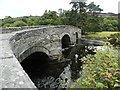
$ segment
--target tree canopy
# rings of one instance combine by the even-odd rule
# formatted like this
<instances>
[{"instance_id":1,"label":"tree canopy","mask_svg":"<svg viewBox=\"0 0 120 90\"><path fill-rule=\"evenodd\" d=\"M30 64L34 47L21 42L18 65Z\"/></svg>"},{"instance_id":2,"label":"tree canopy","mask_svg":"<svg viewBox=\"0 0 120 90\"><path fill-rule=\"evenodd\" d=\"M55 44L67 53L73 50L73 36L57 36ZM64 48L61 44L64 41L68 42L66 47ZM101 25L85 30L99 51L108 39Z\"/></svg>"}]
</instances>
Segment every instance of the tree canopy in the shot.
<instances>
[{"instance_id":1,"label":"tree canopy","mask_svg":"<svg viewBox=\"0 0 120 90\"><path fill-rule=\"evenodd\" d=\"M72 25L77 27L81 29L83 34L85 34L87 32L105 31L117 31L119 25L117 16L113 14L113 13L109 15L110 14L102 14L101 12L102 10L99 5L95 5L94 2L91 2L91 3L87 5L86 2L71 2L72 6L70 10L67 10L59 9L60 12L52 11L45 10L44 14L41 16L27 16L12 18L11 16L7 16L3 19L2 20L2 24L0 26L3 27L14 27L27 26L31 26L48 25Z\"/></svg>"}]
</instances>

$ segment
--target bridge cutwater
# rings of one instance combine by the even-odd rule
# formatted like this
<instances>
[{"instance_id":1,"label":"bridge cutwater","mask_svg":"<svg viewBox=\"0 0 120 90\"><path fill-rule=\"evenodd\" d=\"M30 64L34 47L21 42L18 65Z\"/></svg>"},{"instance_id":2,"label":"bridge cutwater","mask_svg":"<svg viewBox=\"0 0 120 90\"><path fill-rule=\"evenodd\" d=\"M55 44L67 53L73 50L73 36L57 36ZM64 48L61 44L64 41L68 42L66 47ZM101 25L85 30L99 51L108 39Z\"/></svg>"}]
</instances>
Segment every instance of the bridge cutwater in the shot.
<instances>
[{"instance_id":1,"label":"bridge cutwater","mask_svg":"<svg viewBox=\"0 0 120 90\"><path fill-rule=\"evenodd\" d=\"M63 25L59 26L30 26L18 27L14 27L2 28L2 32L0 35L0 68L0 89L5 88L36 88L36 87L28 75L23 69L20 63L25 62L23 61L27 59L26 58L32 55L40 53L41 56L46 56L50 58L57 58L57 57L62 55L62 51L73 43L76 43L78 38L82 37L81 36L81 31L79 28L72 26Z\"/></svg>"}]
</instances>

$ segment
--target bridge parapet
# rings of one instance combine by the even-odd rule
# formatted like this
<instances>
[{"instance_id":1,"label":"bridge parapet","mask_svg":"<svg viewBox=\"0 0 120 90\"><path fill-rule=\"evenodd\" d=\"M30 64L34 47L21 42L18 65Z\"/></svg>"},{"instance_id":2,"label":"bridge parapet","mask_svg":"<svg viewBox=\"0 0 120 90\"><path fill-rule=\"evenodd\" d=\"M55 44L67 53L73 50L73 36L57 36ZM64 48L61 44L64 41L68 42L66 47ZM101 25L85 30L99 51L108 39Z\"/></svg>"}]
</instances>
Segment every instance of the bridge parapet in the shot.
<instances>
[{"instance_id":1,"label":"bridge parapet","mask_svg":"<svg viewBox=\"0 0 120 90\"><path fill-rule=\"evenodd\" d=\"M2 27L2 33L9 33L22 30L31 29L39 28L44 27L48 27L45 25L42 25L38 26L27 26L15 27Z\"/></svg>"}]
</instances>

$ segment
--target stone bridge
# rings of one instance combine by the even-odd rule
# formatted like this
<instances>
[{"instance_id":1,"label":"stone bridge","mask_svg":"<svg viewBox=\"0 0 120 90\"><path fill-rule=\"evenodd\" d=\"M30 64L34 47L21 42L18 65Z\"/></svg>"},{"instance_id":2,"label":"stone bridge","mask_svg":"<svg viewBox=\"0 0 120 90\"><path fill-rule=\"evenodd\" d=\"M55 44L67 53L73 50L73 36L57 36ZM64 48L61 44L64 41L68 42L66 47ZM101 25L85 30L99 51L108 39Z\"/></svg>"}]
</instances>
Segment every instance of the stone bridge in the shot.
<instances>
[{"instance_id":1,"label":"stone bridge","mask_svg":"<svg viewBox=\"0 0 120 90\"><path fill-rule=\"evenodd\" d=\"M62 55L62 50L67 47L71 44L73 44L77 42L77 39L81 37L81 30L78 28L71 26L38 26L32 27L19 27L3 28L2 31L4 33L0 34L0 50L3 52L0 52L0 68L1 66L0 73L0 89L3 88L36 88L33 83L29 77L23 69L20 63L21 63L29 56L34 53L39 52L46 54L48 57L53 58L57 58L57 57Z\"/></svg>"}]
</instances>

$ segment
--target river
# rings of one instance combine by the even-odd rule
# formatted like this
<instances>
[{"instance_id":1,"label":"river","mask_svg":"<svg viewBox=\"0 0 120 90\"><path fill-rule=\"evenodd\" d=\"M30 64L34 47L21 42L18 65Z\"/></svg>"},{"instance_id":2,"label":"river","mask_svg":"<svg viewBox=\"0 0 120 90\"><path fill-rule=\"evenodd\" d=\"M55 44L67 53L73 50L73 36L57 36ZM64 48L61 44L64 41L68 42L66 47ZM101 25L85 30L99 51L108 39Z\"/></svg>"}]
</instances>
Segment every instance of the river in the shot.
<instances>
[{"instance_id":1,"label":"river","mask_svg":"<svg viewBox=\"0 0 120 90\"><path fill-rule=\"evenodd\" d=\"M49 62L47 67L43 67L39 70L37 71L37 75L35 77L34 73L29 75L30 74L28 74L31 79L34 83L38 89L43 88L57 88L55 89L62 88L70 88L71 86L77 78L81 78L82 70L82 68L79 68L83 65L81 61L80 63L80 60L77 60L88 54L95 54L94 49L94 47L98 48L102 47L102 45L103 41L96 40L84 39L83 39L79 41L78 44L74 45L69 45L69 47L68 48L64 48L63 53L64 53L63 57L64 57L61 61L55 60L51 60L54 62ZM41 69L43 69L42 71L41 73ZM36 68L38 69L40 68Z\"/></svg>"}]
</instances>

